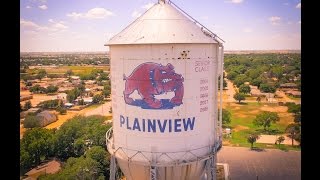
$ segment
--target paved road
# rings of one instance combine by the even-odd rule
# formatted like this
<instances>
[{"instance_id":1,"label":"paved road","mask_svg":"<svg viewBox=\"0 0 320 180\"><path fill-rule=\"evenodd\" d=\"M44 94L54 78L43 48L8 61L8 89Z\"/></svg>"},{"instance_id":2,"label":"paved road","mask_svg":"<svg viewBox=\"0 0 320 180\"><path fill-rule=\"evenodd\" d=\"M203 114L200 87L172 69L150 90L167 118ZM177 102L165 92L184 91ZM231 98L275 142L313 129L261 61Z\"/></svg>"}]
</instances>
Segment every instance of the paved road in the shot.
<instances>
[{"instance_id":1,"label":"paved road","mask_svg":"<svg viewBox=\"0 0 320 180\"><path fill-rule=\"evenodd\" d=\"M109 112L111 105L111 101L107 101L109 102L106 102L102 105L94 109L90 110L84 114L86 115L84 116L96 115L109 116L113 114L109 113Z\"/></svg>"},{"instance_id":2,"label":"paved road","mask_svg":"<svg viewBox=\"0 0 320 180\"><path fill-rule=\"evenodd\" d=\"M223 146L218 153L218 163L229 163L230 176L231 180L257 180L257 174L259 180L301 180L301 151L291 151L285 152L280 150L272 149L267 149L261 152L252 151L248 148L240 147L233 147Z\"/></svg>"}]
</instances>

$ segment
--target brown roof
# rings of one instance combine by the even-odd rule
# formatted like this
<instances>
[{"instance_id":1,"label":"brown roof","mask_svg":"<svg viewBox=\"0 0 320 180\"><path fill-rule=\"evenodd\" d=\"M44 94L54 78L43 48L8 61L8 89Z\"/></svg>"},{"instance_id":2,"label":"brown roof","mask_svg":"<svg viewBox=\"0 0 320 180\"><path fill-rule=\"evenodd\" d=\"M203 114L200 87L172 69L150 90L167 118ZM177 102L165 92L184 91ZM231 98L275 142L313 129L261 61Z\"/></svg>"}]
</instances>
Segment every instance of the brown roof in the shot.
<instances>
[{"instance_id":1,"label":"brown roof","mask_svg":"<svg viewBox=\"0 0 320 180\"><path fill-rule=\"evenodd\" d=\"M27 176L30 176L36 178L40 175L43 174L52 174L56 173L61 169L61 165L60 162L56 161L57 160L53 160L49 162L38 166L38 167L35 168L26 173Z\"/></svg>"}]
</instances>

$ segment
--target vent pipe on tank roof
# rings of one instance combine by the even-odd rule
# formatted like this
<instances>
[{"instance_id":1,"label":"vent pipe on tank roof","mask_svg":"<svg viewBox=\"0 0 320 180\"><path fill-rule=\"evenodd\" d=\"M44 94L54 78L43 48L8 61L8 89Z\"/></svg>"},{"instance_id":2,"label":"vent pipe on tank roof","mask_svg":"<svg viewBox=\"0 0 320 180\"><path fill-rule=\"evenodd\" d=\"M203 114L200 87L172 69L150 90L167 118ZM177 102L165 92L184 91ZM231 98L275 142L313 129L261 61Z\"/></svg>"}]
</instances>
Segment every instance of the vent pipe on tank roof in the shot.
<instances>
[{"instance_id":1,"label":"vent pipe on tank roof","mask_svg":"<svg viewBox=\"0 0 320 180\"><path fill-rule=\"evenodd\" d=\"M158 0L159 5L160 3L165 4L169 2L169 0Z\"/></svg>"}]
</instances>

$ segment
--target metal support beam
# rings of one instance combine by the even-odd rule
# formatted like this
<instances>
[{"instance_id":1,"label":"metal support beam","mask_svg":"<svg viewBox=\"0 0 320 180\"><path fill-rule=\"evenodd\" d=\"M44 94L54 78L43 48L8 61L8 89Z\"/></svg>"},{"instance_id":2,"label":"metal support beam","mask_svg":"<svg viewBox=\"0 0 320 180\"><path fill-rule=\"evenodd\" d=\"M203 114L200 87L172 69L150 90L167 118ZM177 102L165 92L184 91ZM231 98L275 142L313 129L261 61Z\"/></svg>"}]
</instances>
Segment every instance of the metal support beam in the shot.
<instances>
[{"instance_id":1,"label":"metal support beam","mask_svg":"<svg viewBox=\"0 0 320 180\"><path fill-rule=\"evenodd\" d=\"M150 180L156 180L157 179L156 176L157 176L156 171L156 167L154 166L150 166Z\"/></svg>"},{"instance_id":2,"label":"metal support beam","mask_svg":"<svg viewBox=\"0 0 320 180\"><path fill-rule=\"evenodd\" d=\"M213 156L209 159L207 160L206 165L206 172L207 178L205 179L210 180L216 180L216 161L215 163L216 159L216 155Z\"/></svg>"},{"instance_id":3,"label":"metal support beam","mask_svg":"<svg viewBox=\"0 0 320 180\"><path fill-rule=\"evenodd\" d=\"M111 155L110 166L110 175L109 180L115 180L116 172L117 168L116 167L116 160L114 155Z\"/></svg>"}]
</instances>

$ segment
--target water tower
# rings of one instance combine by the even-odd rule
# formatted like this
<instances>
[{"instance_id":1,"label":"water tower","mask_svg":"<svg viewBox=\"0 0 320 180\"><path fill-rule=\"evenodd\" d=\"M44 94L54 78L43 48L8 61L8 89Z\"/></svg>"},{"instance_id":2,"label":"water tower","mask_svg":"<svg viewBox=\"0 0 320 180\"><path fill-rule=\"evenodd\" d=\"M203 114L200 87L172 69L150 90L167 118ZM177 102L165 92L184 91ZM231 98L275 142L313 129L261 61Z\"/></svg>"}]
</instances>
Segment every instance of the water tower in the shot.
<instances>
[{"instance_id":1,"label":"water tower","mask_svg":"<svg viewBox=\"0 0 320 180\"><path fill-rule=\"evenodd\" d=\"M172 2L163 0L157 3L122 31L109 40L106 45L110 47L111 88L113 119L113 127L107 133L107 148L111 155L110 179L115 179L115 168L117 164L128 180L147 180L151 179L168 180L186 179L190 180L201 179L215 179L216 152L221 143L221 113L218 119L218 76L223 72L223 41L215 34L194 19ZM222 77L220 83L222 87Z\"/></svg>"}]
</instances>

